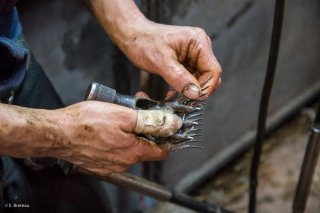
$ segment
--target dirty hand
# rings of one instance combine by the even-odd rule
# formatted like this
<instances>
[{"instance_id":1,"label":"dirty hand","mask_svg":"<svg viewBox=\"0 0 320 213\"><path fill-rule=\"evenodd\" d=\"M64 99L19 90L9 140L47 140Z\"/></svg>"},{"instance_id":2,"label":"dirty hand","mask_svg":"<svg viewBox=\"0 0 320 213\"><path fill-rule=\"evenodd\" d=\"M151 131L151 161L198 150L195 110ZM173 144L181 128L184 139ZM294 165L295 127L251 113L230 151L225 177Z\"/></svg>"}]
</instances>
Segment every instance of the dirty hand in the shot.
<instances>
[{"instance_id":1,"label":"dirty hand","mask_svg":"<svg viewBox=\"0 0 320 213\"><path fill-rule=\"evenodd\" d=\"M139 121L139 112L128 108L112 104L93 101L88 101L68 107L62 110L58 110L62 118L66 119L65 125L63 129L67 139L64 144L65 150L61 155L56 156L93 172L103 175L110 173L125 172L129 166L142 161L159 160L166 158L167 152L163 150L153 143L142 138L136 136L138 126L140 125L140 133L145 133L141 129L143 125L143 121Z\"/></svg>"},{"instance_id":2,"label":"dirty hand","mask_svg":"<svg viewBox=\"0 0 320 213\"><path fill-rule=\"evenodd\" d=\"M12 105L0 104L0 155L4 155L21 158L30 157L53 157L62 159L91 171L102 175L106 175L112 172L123 172L131 165L142 161L159 160L164 159L168 152L162 149L155 144L142 138L137 137L135 133L159 134L160 131L164 134L173 134L182 126L176 125L176 130L168 131L157 125L168 119L164 119L163 114L153 115L152 112L141 112L113 104L93 101L85 101L62 109L54 110L32 109ZM172 129L173 124L168 124ZM151 117L156 118L153 122ZM153 124L155 128L150 128Z\"/></svg>"},{"instance_id":3,"label":"dirty hand","mask_svg":"<svg viewBox=\"0 0 320 213\"><path fill-rule=\"evenodd\" d=\"M163 77L170 86L175 90L181 92L189 98L195 99L200 96L201 88L209 87L203 92L210 94L220 85L221 79L221 68L212 51L211 40L202 29L193 27L185 27L165 25L154 23L146 20L142 23L138 24L130 37L121 43L119 43L119 46L133 63L140 68L146 71L157 74Z\"/></svg>"},{"instance_id":4,"label":"dirty hand","mask_svg":"<svg viewBox=\"0 0 320 213\"><path fill-rule=\"evenodd\" d=\"M199 28L164 25L155 23L148 20L141 12L135 4L133 0L97 0L93 1L87 0L83 0L112 40L126 55L135 65L144 70L162 76L173 89L184 94L188 97L194 99L198 98L200 94L200 88L208 87L204 93L210 94L220 85L220 81L221 68L212 51L211 40L203 30Z\"/></svg>"}]
</instances>

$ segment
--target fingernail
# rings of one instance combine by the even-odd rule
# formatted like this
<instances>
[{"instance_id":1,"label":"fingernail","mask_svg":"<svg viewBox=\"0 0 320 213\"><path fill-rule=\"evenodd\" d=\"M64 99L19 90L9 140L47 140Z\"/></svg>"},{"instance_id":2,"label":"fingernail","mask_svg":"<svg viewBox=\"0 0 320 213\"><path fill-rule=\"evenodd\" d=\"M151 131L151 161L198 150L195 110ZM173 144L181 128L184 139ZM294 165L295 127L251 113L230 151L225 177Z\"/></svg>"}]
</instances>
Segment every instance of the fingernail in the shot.
<instances>
[{"instance_id":1,"label":"fingernail","mask_svg":"<svg viewBox=\"0 0 320 213\"><path fill-rule=\"evenodd\" d=\"M200 90L197 86L193 84L190 84L188 85L184 88L182 93L187 97L191 99L195 99L199 97L200 95Z\"/></svg>"}]
</instances>

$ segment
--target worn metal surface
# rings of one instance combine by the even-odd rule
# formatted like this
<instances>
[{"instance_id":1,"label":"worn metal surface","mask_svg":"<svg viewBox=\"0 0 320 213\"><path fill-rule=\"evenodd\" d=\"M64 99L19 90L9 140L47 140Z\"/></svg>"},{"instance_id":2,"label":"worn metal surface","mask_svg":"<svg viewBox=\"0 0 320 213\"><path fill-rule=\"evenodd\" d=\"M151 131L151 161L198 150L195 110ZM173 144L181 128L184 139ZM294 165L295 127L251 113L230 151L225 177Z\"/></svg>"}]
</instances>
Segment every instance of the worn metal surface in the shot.
<instances>
[{"instance_id":1,"label":"worn metal surface","mask_svg":"<svg viewBox=\"0 0 320 213\"><path fill-rule=\"evenodd\" d=\"M129 173L117 174L116 173L104 176L96 175L95 173L79 168L79 172L85 175L88 175L94 177L103 181L127 188L131 190L135 191L144 195L150 196L160 201L162 201L166 202L170 200L172 196L172 192L160 185L153 182L147 181L146 179L133 175Z\"/></svg>"},{"instance_id":2,"label":"worn metal surface","mask_svg":"<svg viewBox=\"0 0 320 213\"><path fill-rule=\"evenodd\" d=\"M163 181L169 186L184 190L190 189L195 183L219 168L236 153L247 147L253 136L257 117L258 106L267 59L270 39L274 1L267 0L163 0L165 20L181 25L190 25L203 27L213 40L213 47L216 55L223 67L222 86L209 100L207 107L205 124L204 129L205 149L199 150L186 150L172 154L164 163L162 175ZM95 80L126 93L130 87L137 91L137 77L131 66L121 62L124 56L119 53L106 38L105 34L84 10L78 1L52 1L49 7L42 1L36 0L38 7L28 7L22 15L26 36L34 53L47 72L66 103L71 103L82 99L88 83ZM320 89L320 30L319 25L320 1L313 1L292 0L287 3L277 75L275 81L269 114L269 126L274 127L294 109ZM126 70L122 75L118 70Z\"/></svg>"}]
</instances>

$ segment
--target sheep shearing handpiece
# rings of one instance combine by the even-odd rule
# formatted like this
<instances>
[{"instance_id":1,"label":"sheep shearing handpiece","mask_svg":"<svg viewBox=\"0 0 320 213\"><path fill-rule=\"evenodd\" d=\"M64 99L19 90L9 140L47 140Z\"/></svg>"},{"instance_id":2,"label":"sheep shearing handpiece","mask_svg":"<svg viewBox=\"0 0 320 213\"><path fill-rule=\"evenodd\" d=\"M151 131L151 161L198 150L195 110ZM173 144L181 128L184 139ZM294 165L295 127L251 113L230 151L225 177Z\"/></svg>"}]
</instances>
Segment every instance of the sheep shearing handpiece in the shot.
<instances>
[{"instance_id":1,"label":"sheep shearing handpiece","mask_svg":"<svg viewBox=\"0 0 320 213\"><path fill-rule=\"evenodd\" d=\"M202 142L201 135L202 128L198 128L204 123L202 123L204 112L205 100L192 100L187 98L181 94L177 93L173 96L163 101L155 101L145 97L123 95L118 93L113 89L97 83L92 83L88 88L86 96L86 100L94 100L112 103L128 107L137 110L138 113L137 124L135 131L137 135L155 143L165 149L170 151L174 151L189 148L203 148L193 143ZM201 94L200 98L206 96L206 94ZM208 88L203 88L202 91L204 91Z\"/></svg>"}]
</instances>

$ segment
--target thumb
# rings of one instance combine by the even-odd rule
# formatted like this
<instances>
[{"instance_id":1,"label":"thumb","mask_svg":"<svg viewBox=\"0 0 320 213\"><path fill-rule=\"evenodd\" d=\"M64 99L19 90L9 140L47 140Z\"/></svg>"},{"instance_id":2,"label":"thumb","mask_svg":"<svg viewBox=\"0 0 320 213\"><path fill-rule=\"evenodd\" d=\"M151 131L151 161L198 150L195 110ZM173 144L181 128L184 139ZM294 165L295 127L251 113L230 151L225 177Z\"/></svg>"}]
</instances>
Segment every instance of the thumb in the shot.
<instances>
[{"instance_id":1,"label":"thumb","mask_svg":"<svg viewBox=\"0 0 320 213\"><path fill-rule=\"evenodd\" d=\"M159 137L168 137L174 135L182 126L182 121L180 117L174 114L160 110L138 110L137 113L137 123L134 132L137 134L142 134L151 135Z\"/></svg>"},{"instance_id":2,"label":"thumb","mask_svg":"<svg viewBox=\"0 0 320 213\"><path fill-rule=\"evenodd\" d=\"M176 60L175 59L171 59L167 62L167 66L164 66L160 73L161 73L161 75L172 88L177 91L182 93L187 97L191 99L197 99L201 94L201 88L196 78L181 64Z\"/></svg>"}]
</instances>

